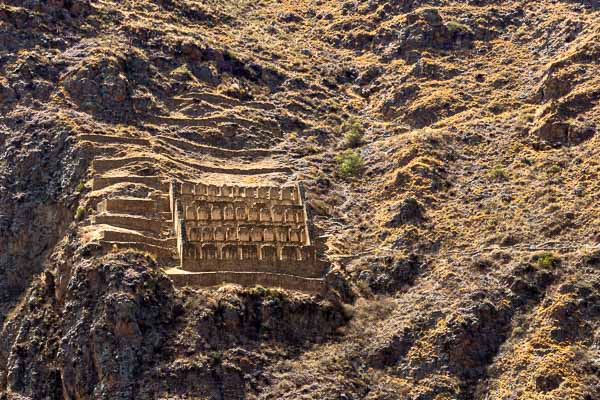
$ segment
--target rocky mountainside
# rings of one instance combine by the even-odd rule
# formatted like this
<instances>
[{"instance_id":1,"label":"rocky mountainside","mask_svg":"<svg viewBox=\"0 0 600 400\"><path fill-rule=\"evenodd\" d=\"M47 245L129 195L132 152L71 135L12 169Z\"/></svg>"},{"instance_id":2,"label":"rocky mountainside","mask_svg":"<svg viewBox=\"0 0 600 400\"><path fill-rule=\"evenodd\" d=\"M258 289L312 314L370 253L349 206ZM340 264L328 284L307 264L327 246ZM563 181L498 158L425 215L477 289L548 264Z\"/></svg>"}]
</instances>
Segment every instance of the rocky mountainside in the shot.
<instances>
[{"instance_id":1,"label":"rocky mountainside","mask_svg":"<svg viewBox=\"0 0 600 400\"><path fill-rule=\"evenodd\" d=\"M371 0L367 1L81 0L0 0L0 399L439 399L600 399L600 3L596 0ZM174 288L161 263L150 254L129 249L104 251L93 244L90 224L97 204L111 194L147 196L153 191L143 184L124 183L101 191L91 186L99 158L122 160L112 174L222 180L224 172L257 170L274 185L303 180L316 232L327 262L327 293L316 295L264 287ZM255 148L273 150L273 154L229 158L224 155Z\"/></svg>"}]
</instances>

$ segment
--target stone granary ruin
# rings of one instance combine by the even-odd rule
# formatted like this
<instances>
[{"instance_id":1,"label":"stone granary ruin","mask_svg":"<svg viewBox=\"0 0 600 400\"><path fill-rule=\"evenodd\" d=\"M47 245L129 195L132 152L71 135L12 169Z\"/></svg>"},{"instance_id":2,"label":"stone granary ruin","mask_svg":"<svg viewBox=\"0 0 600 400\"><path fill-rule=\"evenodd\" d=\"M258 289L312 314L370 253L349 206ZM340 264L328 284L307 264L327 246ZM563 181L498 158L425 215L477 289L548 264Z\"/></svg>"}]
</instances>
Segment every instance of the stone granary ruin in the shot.
<instances>
[{"instance_id":1,"label":"stone granary ruin","mask_svg":"<svg viewBox=\"0 0 600 400\"><path fill-rule=\"evenodd\" d=\"M156 177L138 177L128 176L127 181L142 180L145 185L153 186L161 194L146 198L132 198L122 197L105 199L98 204L98 214L93 217L92 223L100 229L100 243L107 248L134 248L146 251L156 256L176 285L213 286L229 282L247 286L260 285L312 292L321 292L324 288L324 263L318 259L302 185L286 186L255 186L221 185L174 181L166 182ZM93 182L94 189L98 190L115 183L118 177L96 177Z\"/></svg>"}]
</instances>

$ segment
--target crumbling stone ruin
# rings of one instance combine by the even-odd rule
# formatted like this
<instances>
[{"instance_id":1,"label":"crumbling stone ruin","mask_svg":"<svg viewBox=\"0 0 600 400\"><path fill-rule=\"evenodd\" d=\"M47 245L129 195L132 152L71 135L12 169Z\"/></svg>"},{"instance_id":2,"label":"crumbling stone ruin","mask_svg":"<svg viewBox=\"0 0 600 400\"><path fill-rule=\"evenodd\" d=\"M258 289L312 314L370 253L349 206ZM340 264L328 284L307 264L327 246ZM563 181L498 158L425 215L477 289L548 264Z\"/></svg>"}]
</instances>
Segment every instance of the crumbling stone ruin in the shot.
<instances>
[{"instance_id":1,"label":"crumbling stone ruin","mask_svg":"<svg viewBox=\"0 0 600 400\"><path fill-rule=\"evenodd\" d=\"M228 282L249 286L255 285L274 286L317 293L324 289L324 263L318 259L302 185L286 186L259 186L219 185L194 182L165 181L159 177L95 177L93 183L94 191L111 185L125 182L142 183L163 194L147 198L120 197L103 199L97 206L98 213L91 221L99 227L99 242L106 248L134 248L154 254L164 266L169 266L165 269L176 285L213 286Z\"/></svg>"}]
</instances>

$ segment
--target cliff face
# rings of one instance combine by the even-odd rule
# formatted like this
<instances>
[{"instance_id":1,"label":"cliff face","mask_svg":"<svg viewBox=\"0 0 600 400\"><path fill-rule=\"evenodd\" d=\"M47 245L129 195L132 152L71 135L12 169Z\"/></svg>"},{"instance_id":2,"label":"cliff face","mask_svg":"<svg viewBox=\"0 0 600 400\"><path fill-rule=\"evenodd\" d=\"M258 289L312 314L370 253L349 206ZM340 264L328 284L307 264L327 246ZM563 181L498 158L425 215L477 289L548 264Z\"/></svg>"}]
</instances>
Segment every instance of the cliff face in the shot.
<instances>
[{"instance_id":1,"label":"cliff face","mask_svg":"<svg viewBox=\"0 0 600 400\"><path fill-rule=\"evenodd\" d=\"M600 283L600 5L596 0L524 1L235 1L206 0L88 1L4 0L0 10L0 399L482 399L599 399ZM113 195L144 197L154 193L148 185L125 183L94 191L92 160L120 159L111 176L161 176L166 178L219 180L224 169L265 172L263 178L277 184L303 180L323 254L329 261L326 295L313 295L268 288L174 288L155 257L131 250L102 249L94 244L91 218L99 201ZM234 159L236 150L273 149Z\"/></svg>"}]
</instances>

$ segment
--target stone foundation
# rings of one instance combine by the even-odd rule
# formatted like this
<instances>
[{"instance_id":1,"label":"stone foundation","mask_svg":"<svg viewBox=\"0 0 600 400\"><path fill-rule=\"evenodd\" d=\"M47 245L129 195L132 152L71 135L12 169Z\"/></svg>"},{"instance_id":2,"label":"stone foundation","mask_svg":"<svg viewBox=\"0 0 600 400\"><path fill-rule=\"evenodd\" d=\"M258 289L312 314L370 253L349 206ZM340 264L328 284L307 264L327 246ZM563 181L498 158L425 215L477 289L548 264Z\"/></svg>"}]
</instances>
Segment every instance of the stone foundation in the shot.
<instances>
[{"instance_id":1,"label":"stone foundation","mask_svg":"<svg viewBox=\"0 0 600 400\"><path fill-rule=\"evenodd\" d=\"M251 287L259 285L266 287L275 287L292 290L314 293L322 293L327 289L323 279L313 279L296 276L270 273L260 272L205 272L203 273L173 273L169 275L176 286L192 286L209 287L222 285L228 283L232 283L247 287Z\"/></svg>"}]
</instances>

